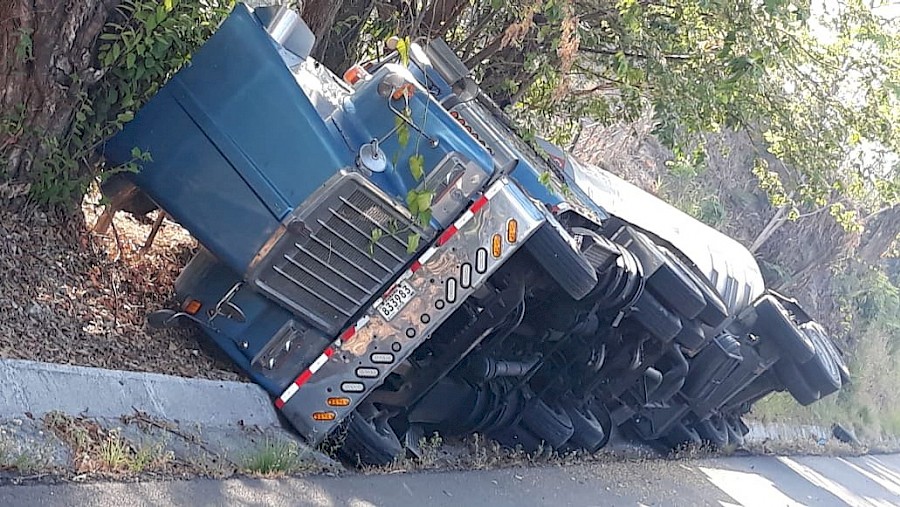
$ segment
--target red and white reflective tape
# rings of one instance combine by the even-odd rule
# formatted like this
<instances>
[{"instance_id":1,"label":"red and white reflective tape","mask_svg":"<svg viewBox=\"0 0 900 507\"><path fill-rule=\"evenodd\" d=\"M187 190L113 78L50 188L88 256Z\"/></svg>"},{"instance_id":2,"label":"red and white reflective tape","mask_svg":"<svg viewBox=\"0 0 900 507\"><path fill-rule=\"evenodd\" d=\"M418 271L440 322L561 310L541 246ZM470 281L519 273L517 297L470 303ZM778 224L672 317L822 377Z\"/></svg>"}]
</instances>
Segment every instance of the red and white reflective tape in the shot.
<instances>
[{"instance_id":1,"label":"red and white reflective tape","mask_svg":"<svg viewBox=\"0 0 900 507\"><path fill-rule=\"evenodd\" d=\"M352 339L358 331L364 327L370 320L370 316L366 315L359 319L356 323L345 330L310 366L296 378L292 384L275 400L276 407L280 409L299 389L304 384L323 366L327 363L328 359L333 356L337 349L342 344Z\"/></svg>"},{"instance_id":2,"label":"red and white reflective tape","mask_svg":"<svg viewBox=\"0 0 900 507\"><path fill-rule=\"evenodd\" d=\"M466 224L502 189L504 182L500 181L493 185L480 197L449 227L441 234L435 244L429 248L417 259L411 265L385 293L385 296L393 291L398 283L409 278L432 258L440 246L445 244ZM351 340L362 327L369 323L370 317L366 315L342 332L336 340L302 373L295 380L275 401L275 405L279 410L287 403L300 388L304 384L323 366L327 363L341 345ZM383 302L383 297L377 300L372 306L373 311Z\"/></svg>"},{"instance_id":3,"label":"red and white reflective tape","mask_svg":"<svg viewBox=\"0 0 900 507\"><path fill-rule=\"evenodd\" d=\"M304 372L300 374L288 388L284 391L280 397L275 400L275 404L277 408L281 409L300 388L304 384L323 366L327 363L328 359L335 353L335 348L329 345L325 350Z\"/></svg>"}]
</instances>

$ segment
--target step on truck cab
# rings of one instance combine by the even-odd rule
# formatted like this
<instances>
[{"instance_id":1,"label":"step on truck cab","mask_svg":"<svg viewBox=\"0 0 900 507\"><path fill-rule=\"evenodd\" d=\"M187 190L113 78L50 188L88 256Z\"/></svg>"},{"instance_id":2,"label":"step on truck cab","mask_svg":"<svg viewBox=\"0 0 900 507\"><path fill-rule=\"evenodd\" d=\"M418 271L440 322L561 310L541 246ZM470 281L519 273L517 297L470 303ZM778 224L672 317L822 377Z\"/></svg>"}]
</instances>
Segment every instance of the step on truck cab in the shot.
<instances>
[{"instance_id":1,"label":"step on truck cab","mask_svg":"<svg viewBox=\"0 0 900 507\"><path fill-rule=\"evenodd\" d=\"M141 153L151 154L136 173L123 176L203 245L175 283L178 307L151 313L150 324L162 326L190 323L200 329L250 377L272 395L274 405L303 438L315 446L329 436L339 439L343 456L357 463L385 464L435 430L448 435L481 432L509 447L599 450L616 426L627 426L637 437L666 446L705 441L717 446L740 442L746 429L740 419L753 402L773 391L787 390L803 404L834 392L849 379L843 359L823 330L792 300L766 290L753 256L738 243L600 169L584 165L547 142L536 148L522 139L500 109L481 93L468 70L441 40L350 69L342 80L308 56L314 38L297 14L285 7L250 8L239 3L213 36L102 150L110 165L133 164Z\"/></svg>"}]
</instances>

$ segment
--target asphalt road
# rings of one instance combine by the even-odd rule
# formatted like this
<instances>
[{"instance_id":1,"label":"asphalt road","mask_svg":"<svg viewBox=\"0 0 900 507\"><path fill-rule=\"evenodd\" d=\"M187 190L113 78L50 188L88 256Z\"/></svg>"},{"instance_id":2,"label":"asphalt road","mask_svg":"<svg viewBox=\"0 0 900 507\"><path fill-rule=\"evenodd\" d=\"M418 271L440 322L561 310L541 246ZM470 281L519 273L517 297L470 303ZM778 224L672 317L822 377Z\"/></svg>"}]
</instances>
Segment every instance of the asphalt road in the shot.
<instances>
[{"instance_id":1,"label":"asphalt road","mask_svg":"<svg viewBox=\"0 0 900 507\"><path fill-rule=\"evenodd\" d=\"M548 506L633 506L668 505L733 507L738 506L830 506L879 507L900 505L900 454L851 458L804 457L742 457L671 461L656 460L616 462L578 466L459 472L349 476L272 480L246 479L127 483L107 483L12 486L0 488L0 506L120 506L219 505L349 507L392 506L464 507L487 505L498 507Z\"/></svg>"}]
</instances>

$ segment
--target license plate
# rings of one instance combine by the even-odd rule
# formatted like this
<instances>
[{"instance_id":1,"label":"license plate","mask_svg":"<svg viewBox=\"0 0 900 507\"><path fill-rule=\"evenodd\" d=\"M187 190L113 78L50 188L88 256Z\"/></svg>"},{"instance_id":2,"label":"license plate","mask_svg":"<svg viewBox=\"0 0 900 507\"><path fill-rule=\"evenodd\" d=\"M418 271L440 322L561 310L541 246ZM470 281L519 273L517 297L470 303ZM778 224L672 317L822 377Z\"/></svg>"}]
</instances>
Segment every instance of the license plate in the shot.
<instances>
[{"instance_id":1,"label":"license plate","mask_svg":"<svg viewBox=\"0 0 900 507\"><path fill-rule=\"evenodd\" d=\"M392 320L405 306L411 300L415 297L416 293L414 289L405 281L401 281L391 293L383 301L377 308L380 314L388 321Z\"/></svg>"}]
</instances>

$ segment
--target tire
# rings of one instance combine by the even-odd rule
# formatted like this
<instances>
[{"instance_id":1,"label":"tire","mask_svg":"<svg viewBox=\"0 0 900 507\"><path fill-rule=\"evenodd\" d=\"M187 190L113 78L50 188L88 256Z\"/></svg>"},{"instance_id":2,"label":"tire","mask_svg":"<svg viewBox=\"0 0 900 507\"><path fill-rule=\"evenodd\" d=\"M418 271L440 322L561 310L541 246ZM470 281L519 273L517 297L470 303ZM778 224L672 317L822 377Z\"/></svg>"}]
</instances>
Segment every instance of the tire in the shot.
<instances>
[{"instance_id":1,"label":"tire","mask_svg":"<svg viewBox=\"0 0 900 507\"><path fill-rule=\"evenodd\" d=\"M682 320L682 329L675 337L675 341L690 351L698 351L706 341L706 337L700 324L700 323L695 320Z\"/></svg>"},{"instance_id":2,"label":"tire","mask_svg":"<svg viewBox=\"0 0 900 507\"><path fill-rule=\"evenodd\" d=\"M608 433L593 412L586 407L580 407L573 403L567 403L563 405L564 410L571 420L574 432L567 444L573 448L582 449L592 454L595 453L605 446L609 439Z\"/></svg>"},{"instance_id":3,"label":"tire","mask_svg":"<svg viewBox=\"0 0 900 507\"><path fill-rule=\"evenodd\" d=\"M819 392L808 383L794 363L789 360L781 359L773 365L773 370L778 378L791 395L802 405L806 406L818 400L821 396Z\"/></svg>"},{"instance_id":4,"label":"tire","mask_svg":"<svg viewBox=\"0 0 900 507\"><path fill-rule=\"evenodd\" d=\"M786 309L773 296L765 295L757 301L755 305L758 318L753 331L767 338L773 340L783 353L783 357L788 357L799 365L811 359L815 354L815 350L809 337L799 329Z\"/></svg>"},{"instance_id":5,"label":"tire","mask_svg":"<svg viewBox=\"0 0 900 507\"><path fill-rule=\"evenodd\" d=\"M545 442L547 446L553 449L559 449L572 437L574 430L572 420L562 408L548 405L539 398L535 398L529 401L522 415L521 424L537 437Z\"/></svg>"},{"instance_id":6,"label":"tire","mask_svg":"<svg viewBox=\"0 0 900 507\"><path fill-rule=\"evenodd\" d=\"M673 339L682 329L682 325L681 320L664 306L648 291L644 291L637 300L634 305L634 311L630 314L630 318L637 320L644 328L656 337L659 341L664 343Z\"/></svg>"},{"instance_id":7,"label":"tire","mask_svg":"<svg viewBox=\"0 0 900 507\"><path fill-rule=\"evenodd\" d=\"M663 264L647 279L646 285L660 300L665 302L667 307L673 310L683 317L689 319L694 319L701 313L706 306L706 301L701 291L686 273L678 265L662 255Z\"/></svg>"},{"instance_id":8,"label":"tire","mask_svg":"<svg viewBox=\"0 0 900 507\"><path fill-rule=\"evenodd\" d=\"M541 439L533 435L526 429L522 428L520 424L516 424L505 428L491 431L488 436L502 445L511 449L515 449L518 445L525 452L533 453L546 447Z\"/></svg>"},{"instance_id":9,"label":"tire","mask_svg":"<svg viewBox=\"0 0 900 507\"><path fill-rule=\"evenodd\" d=\"M740 448L744 446L744 437L739 422L730 417L724 419L726 423L726 427L728 435L728 444L736 448Z\"/></svg>"},{"instance_id":10,"label":"tire","mask_svg":"<svg viewBox=\"0 0 900 507\"><path fill-rule=\"evenodd\" d=\"M708 326L715 328L722 324L728 317L728 311L726 306L717 292L705 281L689 267L682 262L679 258L666 249L663 254L672 262L681 268L686 275L692 280L705 299L705 308L698 314L697 319Z\"/></svg>"},{"instance_id":11,"label":"tire","mask_svg":"<svg viewBox=\"0 0 900 507\"><path fill-rule=\"evenodd\" d=\"M570 246L550 222L544 222L525 243L525 247L550 276L575 300L580 300L590 293L598 283L596 271L579 252Z\"/></svg>"},{"instance_id":12,"label":"tire","mask_svg":"<svg viewBox=\"0 0 900 507\"><path fill-rule=\"evenodd\" d=\"M402 454L404 450L403 446L386 421L367 421L355 411L348 418L346 437L340 450L341 456L351 462L366 465L383 466L389 464Z\"/></svg>"},{"instance_id":13,"label":"tire","mask_svg":"<svg viewBox=\"0 0 900 507\"><path fill-rule=\"evenodd\" d=\"M725 448L729 442L728 425L724 418L715 415L694 425L702 441L717 449Z\"/></svg>"},{"instance_id":14,"label":"tire","mask_svg":"<svg viewBox=\"0 0 900 507\"><path fill-rule=\"evenodd\" d=\"M814 332L820 333L823 338L823 340L836 364L840 373L842 386L850 383L851 377L849 368L843 358L842 354L832 340L829 338L827 333L821 325L814 321L811 321L800 327L802 328L805 326Z\"/></svg>"},{"instance_id":15,"label":"tire","mask_svg":"<svg viewBox=\"0 0 900 507\"><path fill-rule=\"evenodd\" d=\"M679 422L674 424L665 435L659 440L671 449L677 449L692 445L698 445L703 442L696 430L687 426L683 423Z\"/></svg>"},{"instance_id":16,"label":"tire","mask_svg":"<svg viewBox=\"0 0 900 507\"><path fill-rule=\"evenodd\" d=\"M830 341L820 330L817 326L812 326L807 323L800 327L813 343L816 352L813 358L800 365L799 369L809 385L818 391L821 397L832 394L841 388L841 373L830 347Z\"/></svg>"}]
</instances>

